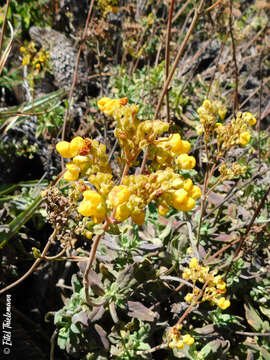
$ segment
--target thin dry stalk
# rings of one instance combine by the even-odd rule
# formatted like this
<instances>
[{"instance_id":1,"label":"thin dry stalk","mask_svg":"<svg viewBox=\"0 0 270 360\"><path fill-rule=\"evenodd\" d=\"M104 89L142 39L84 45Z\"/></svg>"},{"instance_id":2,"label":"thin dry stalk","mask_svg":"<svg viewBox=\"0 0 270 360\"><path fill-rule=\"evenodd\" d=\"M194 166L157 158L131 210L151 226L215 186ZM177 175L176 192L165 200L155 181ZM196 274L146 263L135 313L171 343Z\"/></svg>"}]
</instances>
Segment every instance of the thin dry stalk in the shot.
<instances>
[{"instance_id":1,"label":"thin dry stalk","mask_svg":"<svg viewBox=\"0 0 270 360\"><path fill-rule=\"evenodd\" d=\"M172 17L174 6L174 0L172 0L171 3L169 12L167 28L166 43L165 63L165 70L166 80L167 80L169 73L170 53L170 47L171 31L172 21ZM167 119L168 124L170 121L170 117L169 98L169 93L167 90L166 95L166 101Z\"/></svg>"},{"instance_id":2,"label":"thin dry stalk","mask_svg":"<svg viewBox=\"0 0 270 360\"><path fill-rule=\"evenodd\" d=\"M68 98L68 103L70 104L71 102L76 83L80 57L85 40L86 36L86 33L89 25L90 19L91 16L94 3L95 0L91 0L91 1L87 17L81 41L81 44L78 51L73 76L72 86L71 86ZM62 140L64 140L65 136L66 125L69 114L69 107L67 107L64 118L64 120L62 132ZM63 158L62 160L62 168L64 167Z\"/></svg>"},{"instance_id":3,"label":"thin dry stalk","mask_svg":"<svg viewBox=\"0 0 270 360\"><path fill-rule=\"evenodd\" d=\"M1 74L3 69L8 58L9 54L11 50L11 46L14 38L14 32L12 27L10 23L8 21L9 28L10 26L11 37L2 56L1 55L0 64L0 76Z\"/></svg>"},{"instance_id":4,"label":"thin dry stalk","mask_svg":"<svg viewBox=\"0 0 270 360\"><path fill-rule=\"evenodd\" d=\"M236 48L234 36L233 31L233 27L232 10L233 6L232 5L232 0L230 0L230 4L229 23L229 30L231 38L232 44L232 50L234 66L235 74L235 83L234 102L234 112L237 112L239 109L239 100L238 93L239 75L237 62L236 55Z\"/></svg>"},{"instance_id":5,"label":"thin dry stalk","mask_svg":"<svg viewBox=\"0 0 270 360\"><path fill-rule=\"evenodd\" d=\"M181 7L172 20L172 24L173 23L178 19L189 4L190 4L191 0L187 0L189 1L186 1L182 7Z\"/></svg>"},{"instance_id":6,"label":"thin dry stalk","mask_svg":"<svg viewBox=\"0 0 270 360\"><path fill-rule=\"evenodd\" d=\"M192 33L199 18L204 4L204 0L201 0L197 9L194 9L195 13L192 22L186 35L182 43L175 60L171 70L165 83L161 94L156 108L154 116L154 120L157 119L158 114L160 110L163 100L173 76L179 61L183 53Z\"/></svg>"},{"instance_id":7,"label":"thin dry stalk","mask_svg":"<svg viewBox=\"0 0 270 360\"><path fill-rule=\"evenodd\" d=\"M0 37L0 55L2 51L2 50L4 35L7 19L7 16L10 3L11 0L7 0L5 13L4 16L1 32Z\"/></svg>"},{"instance_id":8,"label":"thin dry stalk","mask_svg":"<svg viewBox=\"0 0 270 360\"><path fill-rule=\"evenodd\" d=\"M16 286L22 282L34 272L37 268L40 263L44 260L49 248L53 242L56 237L58 233L59 228L55 228L47 243L42 252L40 257L36 259L36 260L29 270L20 278L11 284L0 290L0 295L4 293L12 288Z\"/></svg>"}]
</instances>

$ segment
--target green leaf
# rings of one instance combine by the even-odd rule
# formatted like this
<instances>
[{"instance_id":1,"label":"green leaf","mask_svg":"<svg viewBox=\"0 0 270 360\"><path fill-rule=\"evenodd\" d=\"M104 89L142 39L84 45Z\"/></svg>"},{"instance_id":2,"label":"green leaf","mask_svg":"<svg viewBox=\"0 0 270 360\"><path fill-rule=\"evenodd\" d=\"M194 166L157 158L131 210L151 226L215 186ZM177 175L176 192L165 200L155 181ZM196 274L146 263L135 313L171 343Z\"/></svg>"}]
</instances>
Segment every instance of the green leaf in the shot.
<instances>
[{"instance_id":1,"label":"green leaf","mask_svg":"<svg viewBox=\"0 0 270 360\"><path fill-rule=\"evenodd\" d=\"M264 315L270 319L270 309L266 308L262 306L259 306L260 310Z\"/></svg>"},{"instance_id":2,"label":"green leaf","mask_svg":"<svg viewBox=\"0 0 270 360\"><path fill-rule=\"evenodd\" d=\"M247 321L251 327L255 329L257 331L261 331L259 330L263 329L263 322L256 311L251 305L250 303L246 303L245 305L244 303L245 312Z\"/></svg>"},{"instance_id":3,"label":"green leaf","mask_svg":"<svg viewBox=\"0 0 270 360\"><path fill-rule=\"evenodd\" d=\"M78 325L74 323L72 323L70 327L70 329L73 333L78 334L81 332L81 331Z\"/></svg>"},{"instance_id":4,"label":"green leaf","mask_svg":"<svg viewBox=\"0 0 270 360\"><path fill-rule=\"evenodd\" d=\"M43 200L42 196L40 194L26 210L22 211L19 215L8 224L9 230L6 234L6 232L0 232L0 249L1 249L12 239L14 235L16 235L21 227L30 220L33 215L42 202Z\"/></svg>"},{"instance_id":5,"label":"green leaf","mask_svg":"<svg viewBox=\"0 0 270 360\"><path fill-rule=\"evenodd\" d=\"M212 353L216 353L220 346L221 345L219 341L215 340L214 340L210 342L202 348L198 355L199 358L204 359L210 354Z\"/></svg>"}]
</instances>

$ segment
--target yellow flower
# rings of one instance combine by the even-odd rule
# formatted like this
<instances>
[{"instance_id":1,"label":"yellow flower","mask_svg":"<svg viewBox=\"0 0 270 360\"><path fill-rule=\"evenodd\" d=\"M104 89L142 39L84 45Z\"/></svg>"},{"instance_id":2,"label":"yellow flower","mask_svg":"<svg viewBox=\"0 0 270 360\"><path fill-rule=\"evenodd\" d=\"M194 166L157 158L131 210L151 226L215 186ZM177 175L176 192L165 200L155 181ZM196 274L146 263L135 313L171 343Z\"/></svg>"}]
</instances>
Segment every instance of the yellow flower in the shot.
<instances>
[{"instance_id":1,"label":"yellow flower","mask_svg":"<svg viewBox=\"0 0 270 360\"><path fill-rule=\"evenodd\" d=\"M182 148L181 150L182 154L185 154L189 152L191 147L191 145L188 141L184 140L182 140Z\"/></svg>"},{"instance_id":2,"label":"yellow flower","mask_svg":"<svg viewBox=\"0 0 270 360\"><path fill-rule=\"evenodd\" d=\"M66 141L61 141L56 145L56 149L61 156L65 158L71 158L72 156L71 157L70 147L70 143Z\"/></svg>"},{"instance_id":3,"label":"yellow flower","mask_svg":"<svg viewBox=\"0 0 270 360\"><path fill-rule=\"evenodd\" d=\"M115 207L123 203L128 201L131 194L131 193L127 186L123 185L119 185L114 187L109 194L108 197L109 202L111 203L113 207Z\"/></svg>"},{"instance_id":4,"label":"yellow flower","mask_svg":"<svg viewBox=\"0 0 270 360\"><path fill-rule=\"evenodd\" d=\"M196 161L194 157L186 154L180 154L177 159L177 163L180 167L180 168L185 170L189 170L195 167L196 163Z\"/></svg>"},{"instance_id":5,"label":"yellow flower","mask_svg":"<svg viewBox=\"0 0 270 360\"><path fill-rule=\"evenodd\" d=\"M221 297L221 298L217 300L217 305L223 310L227 309L230 305L230 301L226 299L224 298L226 297Z\"/></svg>"},{"instance_id":6,"label":"yellow flower","mask_svg":"<svg viewBox=\"0 0 270 360\"><path fill-rule=\"evenodd\" d=\"M192 345L194 342L194 338L189 334L187 334L183 336L183 342L188 345Z\"/></svg>"},{"instance_id":7,"label":"yellow flower","mask_svg":"<svg viewBox=\"0 0 270 360\"><path fill-rule=\"evenodd\" d=\"M239 141L240 145L245 146L249 143L251 137L249 132L248 131L244 131L246 132L241 133L239 139Z\"/></svg>"},{"instance_id":8,"label":"yellow flower","mask_svg":"<svg viewBox=\"0 0 270 360\"><path fill-rule=\"evenodd\" d=\"M183 189L188 192L194 188L192 187L194 187L191 179L189 178L187 179L185 179L182 185Z\"/></svg>"},{"instance_id":9,"label":"yellow flower","mask_svg":"<svg viewBox=\"0 0 270 360\"><path fill-rule=\"evenodd\" d=\"M82 138L78 136L78 137L73 138L70 143L70 153L72 154L72 158L73 157L79 154L80 150L85 146L85 142L84 142L83 138Z\"/></svg>"},{"instance_id":10,"label":"yellow flower","mask_svg":"<svg viewBox=\"0 0 270 360\"><path fill-rule=\"evenodd\" d=\"M242 115L245 121L251 126L255 125L256 123L256 118L249 112L244 112L246 113L242 113L244 114Z\"/></svg>"},{"instance_id":11,"label":"yellow flower","mask_svg":"<svg viewBox=\"0 0 270 360\"><path fill-rule=\"evenodd\" d=\"M98 205L102 200L101 195L96 192L97 191L91 190L87 190L83 192L83 196L84 200L90 200L93 204L94 206L98 206Z\"/></svg>"},{"instance_id":12,"label":"yellow flower","mask_svg":"<svg viewBox=\"0 0 270 360\"><path fill-rule=\"evenodd\" d=\"M71 162L67 164L66 163L66 168L68 169L65 173L63 177L66 181L73 181L78 179L80 171L80 168L76 165Z\"/></svg>"},{"instance_id":13,"label":"yellow flower","mask_svg":"<svg viewBox=\"0 0 270 360\"><path fill-rule=\"evenodd\" d=\"M189 192L189 196L190 195L192 199L197 199L201 197L202 192L200 188L198 186L194 185L193 184L191 191Z\"/></svg>"},{"instance_id":14,"label":"yellow flower","mask_svg":"<svg viewBox=\"0 0 270 360\"><path fill-rule=\"evenodd\" d=\"M64 180L69 181L74 181L78 179L79 173L73 172L72 172L68 170L68 171L65 172L64 177L63 175Z\"/></svg>"},{"instance_id":15,"label":"yellow flower","mask_svg":"<svg viewBox=\"0 0 270 360\"><path fill-rule=\"evenodd\" d=\"M83 200L79 205L78 210L79 213L84 216L95 216L100 217L105 216L105 209L102 203L102 196L95 191L91 190L86 190L83 194L84 199Z\"/></svg>"},{"instance_id":16,"label":"yellow flower","mask_svg":"<svg viewBox=\"0 0 270 360\"><path fill-rule=\"evenodd\" d=\"M184 189L180 189L176 191L175 192L173 195L173 207L177 209L178 210L180 210L181 205L187 200L187 193Z\"/></svg>"},{"instance_id":17,"label":"yellow flower","mask_svg":"<svg viewBox=\"0 0 270 360\"><path fill-rule=\"evenodd\" d=\"M187 212L191 210L195 207L196 203L194 199L190 197L188 197L186 201L181 204L179 204L179 207L177 209L181 211Z\"/></svg>"},{"instance_id":18,"label":"yellow flower","mask_svg":"<svg viewBox=\"0 0 270 360\"><path fill-rule=\"evenodd\" d=\"M97 104L99 109L103 112L104 109L106 104L107 104L111 99L107 97L102 97L98 102Z\"/></svg>"},{"instance_id":19,"label":"yellow flower","mask_svg":"<svg viewBox=\"0 0 270 360\"><path fill-rule=\"evenodd\" d=\"M101 111L106 115L108 116L112 116L115 110L120 108L121 107L121 103L120 100L116 99L111 99L106 97L102 97L98 102L98 106Z\"/></svg>"},{"instance_id":20,"label":"yellow flower","mask_svg":"<svg viewBox=\"0 0 270 360\"><path fill-rule=\"evenodd\" d=\"M171 145L171 150L175 153L180 153L181 151L182 146L182 142L181 138L179 134L173 134L169 140L169 144Z\"/></svg>"},{"instance_id":21,"label":"yellow flower","mask_svg":"<svg viewBox=\"0 0 270 360\"><path fill-rule=\"evenodd\" d=\"M116 219L121 222L127 219L130 215L130 210L127 206L126 204L121 204L116 207L115 216Z\"/></svg>"}]
</instances>

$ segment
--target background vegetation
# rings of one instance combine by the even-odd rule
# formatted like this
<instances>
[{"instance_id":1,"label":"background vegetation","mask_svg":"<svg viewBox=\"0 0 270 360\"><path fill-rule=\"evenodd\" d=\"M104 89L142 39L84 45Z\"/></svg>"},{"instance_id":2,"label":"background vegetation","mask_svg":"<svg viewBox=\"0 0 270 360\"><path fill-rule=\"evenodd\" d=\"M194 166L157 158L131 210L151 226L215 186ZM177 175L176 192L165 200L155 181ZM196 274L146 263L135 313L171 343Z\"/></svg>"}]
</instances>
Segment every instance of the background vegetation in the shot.
<instances>
[{"instance_id":1,"label":"background vegetation","mask_svg":"<svg viewBox=\"0 0 270 360\"><path fill-rule=\"evenodd\" d=\"M12 348L10 358L49 359L247 359L270 360L270 299L269 202L270 180L269 166L270 142L269 132L270 66L270 7L268 1L258 0L189 1L141 0L134 1L100 0L93 1L53 0L10 0L0 8L1 35L0 40L0 129L0 201L1 307L5 308L5 294L12 294ZM167 135L178 133L192 144L190 154L196 158L196 168L181 173L200 186L204 195L193 210L185 213L173 209L165 216L160 216L153 202L147 207L145 223L139 226L127 220L112 228L102 237L89 278L92 304L86 304L83 279L93 241L87 231L81 231L83 220L68 201L68 183L59 177L62 170L61 159L54 147L61 138L69 141L76 136L96 139L109 149L115 176L121 177L120 149L114 137L115 122L98 110L97 101L104 96L115 98L128 98L129 104L138 104L140 121L157 118L171 125ZM49 27L65 35L81 53L88 77L88 88L81 97L74 96L76 88L65 90L55 82L49 51L31 40L29 31L32 26ZM217 139L214 135L207 141L201 131L198 109L206 98L227 108L223 125L228 124L239 111L252 113L257 118L248 147L235 147L221 156L217 155ZM227 283L226 298L230 299L231 306L223 310L206 302L189 307L185 299L189 289L182 275L194 256L212 271L216 269ZM181 318L183 334L190 334L196 341L182 350L168 348L168 333ZM223 163L245 167L245 172L221 178L218 168ZM62 229L56 237L54 232L58 225ZM47 253L48 240L53 240ZM18 285L8 287L19 279Z\"/></svg>"}]
</instances>

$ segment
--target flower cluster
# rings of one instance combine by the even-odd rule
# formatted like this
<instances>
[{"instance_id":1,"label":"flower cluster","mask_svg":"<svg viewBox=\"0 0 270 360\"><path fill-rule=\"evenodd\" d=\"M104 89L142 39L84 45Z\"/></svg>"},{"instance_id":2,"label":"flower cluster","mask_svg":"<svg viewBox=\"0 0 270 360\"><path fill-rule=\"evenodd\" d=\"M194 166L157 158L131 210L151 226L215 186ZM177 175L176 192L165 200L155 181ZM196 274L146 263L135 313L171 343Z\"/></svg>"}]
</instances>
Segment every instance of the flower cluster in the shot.
<instances>
[{"instance_id":1,"label":"flower cluster","mask_svg":"<svg viewBox=\"0 0 270 360\"><path fill-rule=\"evenodd\" d=\"M229 150L236 145L240 145L244 147L250 142L251 136L248 126L256 125L256 119L252 114L247 112L245 113L238 112L235 119L232 119L230 123L223 125L218 126L216 130L217 135L218 149L218 153L223 154Z\"/></svg>"},{"instance_id":2,"label":"flower cluster","mask_svg":"<svg viewBox=\"0 0 270 360\"><path fill-rule=\"evenodd\" d=\"M23 56L22 63L23 66L27 65L32 67L32 68L37 70L40 71L43 69L49 70L49 53L42 48L38 51L36 50L35 43L31 41L29 43L27 47L22 46L20 49L20 53L21 52Z\"/></svg>"},{"instance_id":3,"label":"flower cluster","mask_svg":"<svg viewBox=\"0 0 270 360\"><path fill-rule=\"evenodd\" d=\"M181 335L180 329L181 330L183 325L177 324L169 330L168 335L169 348L174 349L182 350L186 344L187 345L189 346L192 345L194 342L194 338L189 334Z\"/></svg>"},{"instance_id":4,"label":"flower cluster","mask_svg":"<svg viewBox=\"0 0 270 360\"><path fill-rule=\"evenodd\" d=\"M191 179L183 179L180 175L173 172L173 170L169 168L165 170L159 170L156 172L149 175L132 175L124 177L121 185L114 187L108 196L107 204L109 208L116 208L115 217L119 222L127 219L130 215L134 223L140 225L144 223L145 213L146 206L152 201L156 202L160 214L165 216L172 207L181 211L188 211L194 208L195 204L195 200L201 196L201 191L199 187L193 184Z\"/></svg>"},{"instance_id":5,"label":"flower cluster","mask_svg":"<svg viewBox=\"0 0 270 360\"><path fill-rule=\"evenodd\" d=\"M119 185L118 179L114 179L106 152L106 146L94 140L88 138L76 137L70 141L60 141L55 148L65 158L72 159L66 164L65 181L80 182L83 200L78 204L78 212L85 217L90 217L93 223L102 223L106 218L111 222L121 222L129 218L138 225L142 225L145 220L145 209L151 201L155 202L161 215L165 216L171 208L181 211L188 211L194 208L196 204L195 200L201 196L201 189L188 178L184 179L180 173L181 169L188 170L195 166L195 159L187 154L191 148L188 141L182 140L179 134L174 134L162 138L158 136L169 129L169 125L161 121L139 121L137 117L138 109L137 105L128 105L128 98L117 99L103 98L97 103L100 110L115 120L117 125L114 133L119 142L122 152L122 159L125 163L125 172ZM135 166L139 153L149 146L148 164L145 169L145 173L132 175L128 174L130 167Z\"/></svg>"},{"instance_id":6,"label":"flower cluster","mask_svg":"<svg viewBox=\"0 0 270 360\"><path fill-rule=\"evenodd\" d=\"M111 170L106 153L106 146L94 140L88 138L84 139L80 137L76 137L70 141L72 142L60 141L56 146L56 150L65 158L72 158L72 161L66 164L66 168L67 170L64 175L64 179L68 181L73 181L78 179L80 175L83 176L89 176L93 174L102 173L107 173L111 174Z\"/></svg>"},{"instance_id":7,"label":"flower cluster","mask_svg":"<svg viewBox=\"0 0 270 360\"><path fill-rule=\"evenodd\" d=\"M223 164L221 164L219 168L220 176L220 182L231 179L235 178L235 177L240 175L244 175L247 169L247 167L245 166L241 166L241 165L237 163L233 163L229 168L224 162Z\"/></svg>"},{"instance_id":8,"label":"flower cluster","mask_svg":"<svg viewBox=\"0 0 270 360\"><path fill-rule=\"evenodd\" d=\"M209 100L205 100L202 105L197 110L198 113L200 118L200 122L201 124L197 127L197 131L198 135L202 135L204 133L205 138L206 142L207 143L210 136L215 130L219 125L220 123L217 121L223 121L226 115L227 111L227 110L224 105L223 106L221 102L210 102Z\"/></svg>"},{"instance_id":9,"label":"flower cluster","mask_svg":"<svg viewBox=\"0 0 270 360\"><path fill-rule=\"evenodd\" d=\"M213 135L217 136L218 155L222 156L233 147L237 145L246 146L249 142L251 138L251 135L248 127L256 124L256 118L251 113L247 112L242 113L238 112L235 118L228 123L223 125L220 121L224 120L226 113L226 109L220 102L210 102L209 100L205 100L202 105L197 111L200 118L200 124L197 128L198 135L204 134L205 143L208 143L210 136Z\"/></svg>"},{"instance_id":10,"label":"flower cluster","mask_svg":"<svg viewBox=\"0 0 270 360\"><path fill-rule=\"evenodd\" d=\"M188 303L197 302L196 298L200 291L201 290L195 286L197 281L203 284L208 283L204 290L203 295L199 302L209 301L213 305L215 304L223 310L224 310L230 306L230 301L226 299L222 295L226 293L226 283L222 279L221 275L216 275L216 271L209 272L209 267L200 266L196 258L192 258L189 264L189 268L185 269L182 276L185 279L191 280L193 283L193 292L186 295L185 299Z\"/></svg>"}]
</instances>

